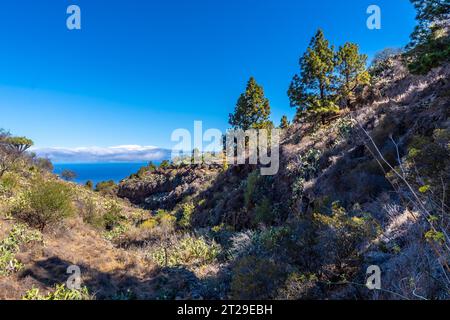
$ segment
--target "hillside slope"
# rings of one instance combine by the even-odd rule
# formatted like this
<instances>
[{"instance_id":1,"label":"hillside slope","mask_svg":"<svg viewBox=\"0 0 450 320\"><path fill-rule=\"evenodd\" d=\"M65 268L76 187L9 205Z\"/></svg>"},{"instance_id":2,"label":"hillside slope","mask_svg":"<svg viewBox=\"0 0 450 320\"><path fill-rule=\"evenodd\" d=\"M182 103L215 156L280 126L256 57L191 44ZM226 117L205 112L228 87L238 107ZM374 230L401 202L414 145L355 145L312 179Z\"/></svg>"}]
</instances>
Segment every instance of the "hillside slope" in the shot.
<instances>
[{"instance_id":1,"label":"hillside slope","mask_svg":"<svg viewBox=\"0 0 450 320\"><path fill-rule=\"evenodd\" d=\"M353 110L344 110L327 124L296 123L283 133L279 173L274 176L260 176L257 166L182 165L148 170L121 182L116 194L95 192L85 187L61 181L24 155L0 180L0 299L55 298L55 288L68 280L67 268L72 265L80 266L83 292L68 290L78 298L118 299L449 299L450 275L449 233L450 155L450 65L445 65L422 76L411 76L398 58L391 58L387 69L363 92ZM379 266L382 272L382 289L371 291L365 285L367 268L370 264ZM41 224L40 216L53 219Z\"/></svg>"},{"instance_id":2,"label":"hillside slope","mask_svg":"<svg viewBox=\"0 0 450 320\"><path fill-rule=\"evenodd\" d=\"M435 240L448 234L449 155L450 65L445 65L422 76L411 75L399 58L391 58L386 69L363 94L353 110L343 110L339 117L326 125L314 126L310 123L294 124L285 132L281 149L280 173L272 177L261 177L254 166L232 166L228 169L202 167L172 168L165 171L150 172L142 177L123 181L120 186L119 196L133 195L130 199L137 204L168 209L179 219L183 217L183 205L192 206L188 231L206 230L233 257L226 260L223 274L226 283L230 283L229 294L237 298L275 298L287 293L289 298L417 298L421 297L448 298L449 251L445 244ZM374 263L383 269L383 291L371 292L364 287L366 268ZM171 179L170 194L155 205L154 197L160 196L167 179ZM208 176L208 182L187 184L183 179L168 178L181 175L195 177L192 181L200 181ZM259 279L267 272L273 272L273 279L267 280ZM256 267L251 272L245 268L248 264ZM177 201L173 201L173 190L177 190ZM202 175L212 170L214 175ZM260 262L262 270L257 270Z\"/></svg>"}]
</instances>

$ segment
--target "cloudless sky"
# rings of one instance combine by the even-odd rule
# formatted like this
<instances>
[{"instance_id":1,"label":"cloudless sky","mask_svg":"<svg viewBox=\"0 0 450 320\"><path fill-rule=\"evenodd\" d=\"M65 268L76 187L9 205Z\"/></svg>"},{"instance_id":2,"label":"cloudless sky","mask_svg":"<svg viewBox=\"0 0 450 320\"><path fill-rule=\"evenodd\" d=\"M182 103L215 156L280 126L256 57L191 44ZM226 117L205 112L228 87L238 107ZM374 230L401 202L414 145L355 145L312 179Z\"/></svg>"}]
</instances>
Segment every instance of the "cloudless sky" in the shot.
<instances>
[{"instance_id":1,"label":"cloudless sky","mask_svg":"<svg viewBox=\"0 0 450 320\"><path fill-rule=\"evenodd\" d=\"M0 3L0 126L17 135L26 135L33 139L38 147L64 147L111 146L128 144L151 145L168 148L174 145L170 140L172 130L179 128L193 129L193 120L202 120L205 128L226 129L228 117L251 75L263 86L272 106L272 119L277 125L283 114L294 116L286 92L292 77L298 70L298 61L318 27L323 28L326 36L335 46L350 41L359 43L361 51L371 56L385 47L401 47L406 44L415 24L413 7L408 0L197 0L10 0ZM66 8L72 4L80 5L82 15L82 30L69 31L66 27ZM380 5L382 12L382 30L368 30L366 8L372 4Z\"/></svg>"}]
</instances>

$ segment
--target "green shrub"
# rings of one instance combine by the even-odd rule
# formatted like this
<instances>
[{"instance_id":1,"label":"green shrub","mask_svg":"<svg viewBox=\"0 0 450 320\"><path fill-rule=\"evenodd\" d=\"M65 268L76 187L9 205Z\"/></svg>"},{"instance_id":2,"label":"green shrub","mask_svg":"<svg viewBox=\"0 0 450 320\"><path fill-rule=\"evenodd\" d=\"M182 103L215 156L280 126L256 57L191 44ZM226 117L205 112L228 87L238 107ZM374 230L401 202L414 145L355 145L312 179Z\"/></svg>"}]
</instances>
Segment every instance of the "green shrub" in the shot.
<instances>
[{"instance_id":1,"label":"green shrub","mask_svg":"<svg viewBox=\"0 0 450 320\"><path fill-rule=\"evenodd\" d=\"M70 187L63 183L54 181L36 181L24 195L23 207L20 206L13 209L12 215L23 221L32 227L35 227L42 231L48 226L61 222L65 218L69 216L74 212L71 199L71 195L72 193Z\"/></svg>"},{"instance_id":2,"label":"green shrub","mask_svg":"<svg viewBox=\"0 0 450 320\"><path fill-rule=\"evenodd\" d=\"M253 199L259 178L259 174L257 170L256 170L249 174L249 175L246 182L246 186L244 194L244 199L246 209L251 207L253 203Z\"/></svg>"},{"instance_id":3,"label":"green shrub","mask_svg":"<svg viewBox=\"0 0 450 320\"><path fill-rule=\"evenodd\" d=\"M90 225L98 227L99 225L99 221L98 217L97 212L98 209L96 204L92 197L87 197L82 203L81 207L80 214L84 222Z\"/></svg>"},{"instance_id":4,"label":"green shrub","mask_svg":"<svg viewBox=\"0 0 450 320\"><path fill-rule=\"evenodd\" d=\"M95 190L95 191L99 192L103 194L109 194L113 195L116 194L118 187L114 181L112 180L108 180L110 181L105 181L97 183Z\"/></svg>"},{"instance_id":5,"label":"green shrub","mask_svg":"<svg viewBox=\"0 0 450 320\"><path fill-rule=\"evenodd\" d=\"M79 290L75 289L69 289L63 284L61 285L57 285L53 291L45 295L41 295L38 288L33 288L26 292L22 299L25 300L93 300L92 294L91 296L87 287L83 287Z\"/></svg>"},{"instance_id":6,"label":"green shrub","mask_svg":"<svg viewBox=\"0 0 450 320\"><path fill-rule=\"evenodd\" d=\"M344 208L340 206L339 202L332 203L332 215L324 215L316 212L313 217L314 221L318 224L320 230L318 238L324 246L323 251L323 256L332 259L332 262L342 266L346 261L352 260L359 257L358 247L365 242L375 238L380 232L380 225L367 213L362 213L358 215L352 215L346 212Z\"/></svg>"},{"instance_id":7,"label":"green shrub","mask_svg":"<svg viewBox=\"0 0 450 320\"><path fill-rule=\"evenodd\" d=\"M129 226L120 224L111 229L104 232L103 235L104 238L110 241L113 241L119 238L123 235L129 230Z\"/></svg>"},{"instance_id":8,"label":"green shrub","mask_svg":"<svg viewBox=\"0 0 450 320\"><path fill-rule=\"evenodd\" d=\"M450 41L448 36L446 40L440 41L431 40L426 43L419 48L411 51L408 55L411 61L408 65L410 71L414 74L425 74L429 72L432 68L438 67L445 62L449 61L450 51Z\"/></svg>"},{"instance_id":9,"label":"green shrub","mask_svg":"<svg viewBox=\"0 0 450 320\"><path fill-rule=\"evenodd\" d=\"M54 168L53 164L52 164L51 160L50 160L46 158L36 158L34 161L35 166L41 170L49 172L53 172Z\"/></svg>"},{"instance_id":10,"label":"green shrub","mask_svg":"<svg viewBox=\"0 0 450 320\"><path fill-rule=\"evenodd\" d=\"M17 224L13 226L13 227L8 236L0 242L0 276L6 276L12 273L20 270L24 266L14 257L19 250L21 245L36 241L42 241L42 235L38 232L29 230L26 225L21 224Z\"/></svg>"},{"instance_id":11,"label":"green shrub","mask_svg":"<svg viewBox=\"0 0 450 320\"><path fill-rule=\"evenodd\" d=\"M109 231L113 230L115 228L120 225L121 221L125 218L122 215L122 208L118 205L113 202L109 204L108 205L106 212L103 214L102 219L103 228Z\"/></svg>"},{"instance_id":12,"label":"green shrub","mask_svg":"<svg viewBox=\"0 0 450 320\"><path fill-rule=\"evenodd\" d=\"M85 185L87 189L88 188L90 190L94 189L93 188L93 182L90 180L88 180Z\"/></svg>"},{"instance_id":13,"label":"green shrub","mask_svg":"<svg viewBox=\"0 0 450 320\"><path fill-rule=\"evenodd\" d=\"M292 238L292 230L288 227L272 227L262 231L255 236L255 242L264 248L267 252L274 252L280 245L282 246L286 244L286 239Z\"/></svg>"},{"instance_id":14,"label":"green shrub","mask_svg":"<svg viewBox=\"0 0 450 320\"><path fill-rule=\"evenodd\" d=\"M159 167L162 169L168 169L170 166L170 162L167 160L163 160L160 165Z\"/></svg>"},{"instance_id":15,"label":"green shrub","mask_svg":"<svg viewBox=\"0 0 450 320\"><path fill-rule=\"evenodd\" d=\"M295 272L291 273L285 282L284 286L280 289L277 298L284 300L312 299L317 298L314 294L314 290L316 287L318 280L317 276L313 274L302 274Z\"/></svg>"},{"instance_id":16,"label":"green shrub","mask_svg":"<svg viewBox=\"0 0 450 320\"><path fill-rule=\"evenodd\" d=\"M161 248L152 253L151 257L158 265L165 266L166 262L168 266L178 266L201 265L205 265L214 261L220 253L220 246L213 242L208 242L203 238L195 238L190 236L183 239L169 248Z\"/></svg>"},{"instance_id":17,"label":"green shrub","mask_svg":"<svg viewBox=\"0 0 450 320\"><path fill-rule=\"evenodd\" d=\"M158 222L155 218L151 218L146 220L140 224L140 228L147 230L151 230L155 228L158 224Z\"/></svg>"},{"instance_id":18,"label":"green shrub","mask_svg":"<svg viewBox=\"0 0 450 320\"><path fill-rule=\"evenodd\" d=\"M142 178L147 172L154 172L157 168L157 166L152 163L154 162L149 162L149 164L140 168L135 176Z\"/></svg>"},{"instance_id":19,"label":"green shrub","mask_svg":"<svg viewBox=\"0 0 450 320\"><path fill-rule=\"evenodd\" d=\"M75 171L65 169L65 170L62 171L61 176L64 180L68 181L72 181L77 178L77 175Z\"/></svg>"},{"instance_id":20,"label":"green shrub","mask_svg":"<svg viewBox=\"0 0 450 320\"><path fill-rule=\"evenodd\" d=\"M274 297L276 290L283 280L284 271L282 267L273 261L265 257L253 256L245 256L238 260L232 270L231 293L231 298L241 300L270 299Z\"/></svg>"},{"instance_id":21,"label":"green shrub","mask_svg":"<svg viewBox=\"0 0 450 320\"><path fill-rule=\"evenodd\" d=\"M191 203L187 203L182 205L182 214L181 218L178 223L182 228L189 228L191 225L191 218L193 213L195 209L195 205Z\"/></svg>"},{"instance_id":22,"label":"green shrub","mask_svg":"<svg viewBox=\"0 0 450 320\"><path fill-rule=\"evenodd\" d=\"M267 198L264 198L260 203L256 205L255 210L255 221L257 224L262 223L266 224L270 224L272 223L274 219L274 215L272 209L271 201Z\"/></svg>"},{"instance_id":23,"label":"green shrub","mask_svg":"<svg viewBox=\"0 0 450 320\"><path fill-rule=\"evenodd\" d=\"M7 193L11 192L17 187L18 183L18 179L16 175L11 173L6 173L0 179L0 193Z\"/></svg>"},{"instance_id":24,"label":"green shrub","mask_svg":"<svg viewBox=\"0 0 450 320\"><path fill-rule=\"evenodd\" d=\"M155 218L158 222L159 226L161 226L165 231L169 231L173 229L175 226L176 221L176 217L167 211L165 210L158 210L155 216Z\"/></svg>"}]
</instances>

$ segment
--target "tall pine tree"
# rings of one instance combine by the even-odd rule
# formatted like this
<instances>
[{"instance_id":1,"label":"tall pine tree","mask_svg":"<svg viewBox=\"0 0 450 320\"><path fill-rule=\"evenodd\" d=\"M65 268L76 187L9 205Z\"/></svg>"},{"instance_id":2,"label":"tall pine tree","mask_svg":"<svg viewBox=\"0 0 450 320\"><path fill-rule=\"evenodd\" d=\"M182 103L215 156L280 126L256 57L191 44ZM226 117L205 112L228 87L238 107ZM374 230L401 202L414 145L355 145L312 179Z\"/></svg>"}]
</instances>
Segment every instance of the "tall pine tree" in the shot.
<instances>
[{"instance_id":1,"label":"tall pine tree","mask_svg":"<svg viewBox=\"0 0 450 320\"><path fill-rule=\"evenodd\" d=\"M248 82L245 92L240 96L237 102L234 113L229 115L229 124L235 129L243 129L241 130L270 128L274 126L269 119L271 111L269 100L265 97L263 87L257 84L257 83L253 77L251 77Z\"/></svg>"},{"instance_id":2,"label":"tall pine tree","mask_svg":"<svg viewBox=\"0 0 450 320\"><path fill-rule=\"evenodd\" d=\"M410 50L407 55L410 59L409 68L413 73L424 74L433 68L438 66L445 61L450 61L450 0L410 0L418 12L416 18L418 23L411 37L411 41L407 48Z\"/></svg>"},{"instance_id":3,"label":"tall pine tree","mask_svg":"<svg viewBox=\"0 0 450 320\"><path fill-rule=\"evenodd\" d=\"M283 115L280 122L280 128L283 129L287 129L290 125L289 121L286 115Z\"/></svg>"},{"instance_id":4,"label":"tall pine tree","mask_svg":"<svg viewBox=\"0 0 450 320\"><path fill-rule=\"evenodd\" d=\"M353 43L345 43L344 46L341 46L336 54L337 85L339 89L339 97L344 102L346 107L350 107L351 102L354 97L355 90L360 86L369 84L370 80L370 76L366 67L368 55L360 54L358 45Z\"/></svg>"},{"instance_id":5,"label":"tall pine tree","mask_svg":"<svg viewBox=\"0 0 450 320\"><path fill-rule=\"evenodd\" d=\"M411 41L408 48L413 48L427 42L432 37L432 33L438 29L444 28L449 26L450 12L450 4L449 0L410 0L417 12L416 19L418 23L411 37Z\"/></svg>"},{"instance_id":6,"label":"tall pine tree","mask_svg":"<svg viewBox=\"0 0 450 320\"><path fill-rule=\"evenodd\" d=\"M297 107L297 118L305 114L317 116L324 120L325 115L338 111L338 107L335 103L335 80L334 72L335 68L334 47L330 45L328 40L326 39L322 30L318 30L316 34L313 38L306 52L300 60L300 74L294 76L288 92L292 107Z\"/></svg>"}]
</instances>

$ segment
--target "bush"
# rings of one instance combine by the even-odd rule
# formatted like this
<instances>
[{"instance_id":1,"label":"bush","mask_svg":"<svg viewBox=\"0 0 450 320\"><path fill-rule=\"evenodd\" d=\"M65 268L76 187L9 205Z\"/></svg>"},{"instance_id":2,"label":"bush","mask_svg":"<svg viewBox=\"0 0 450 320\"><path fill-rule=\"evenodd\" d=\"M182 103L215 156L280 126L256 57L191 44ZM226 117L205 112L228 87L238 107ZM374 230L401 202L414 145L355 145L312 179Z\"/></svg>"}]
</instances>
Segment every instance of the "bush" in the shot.
<instances>
[{"instance_id":1,"label":"bush","mask_svg":"<svg viewBox=\"0 0 450 320\"><path fill-rule=\"evenodd\" d=\"M23 207L21 206L14 208L12 214L17 218L23 221L32 227L35 227L42 231L48 226L61 222L65 218L69 216L73 213L73 208L71 200L71 189L63 183L54 181L37 181L32 185L31 189L24 194Z\"/></svg>"},{"instance_id":2,"label":"bush","mask_svg":"<svg viewBox=\"0 0 450 320\"><path fill-rule=\"evenodd\" d=\"M381 77L388 71L393 67L393 60L399 56L403 53L402 49L392 48L387 48L375 54L373 60L369 69L369 72L372 77L376 79Z\"/></svg>"},{"instance_id":3,"label":"bush","mask_svg":"<svg viewBox=\"0 0 450 320\"><path fill-rule=\"evenodd\" d=\"M162 169L168 169L170 166L170 162L167 160L163 160L160 165L159 167Z\"/></svg>"},{"instance_id":4,"label":"bush","mask_svg":"<svg viewBox=\"0 0 450 320\"><path fill-rule=\"evenodd\" d=\"M319 297L317 287L317 283L318 279L316 275L312 274L300 274L295 272L290 274L286 281L284 285L279 291L277 298L284 300L314 299L316 299Z\"/></svg>"},{"instance_id":5,"label":"bush","mask_svg":"<svg viewBox=\"0 0 450 320\"><path fill-rule=\"evenodd\" d=\"M195 209L195 208L194 204L190 203L187 203L182 205L182 214L181 218L178 223L182 228L189 228L191 225L191 221L192 215Z\"/></svg>"},{"instance_id":6,"label":"bush","mask_svg":"<svg viewBox=\"0 0 450 320\"><path fill-rule=\"evenodd\" d=\"M50 172L53 172L54 168L53 164L52 164L51 160L50 160L46 158L36 158L34 161L35 164L39 169Z\"/></svg>"},{"instance_id":7,"label":"bush","mask_svg":"<svg viewBox=\"0 0 450 320\"><path fill-rule=\"evenodd\" d=\"M18 183L18 179L16 175L11 173L7 173L1 178L0 179L0 194L3 193L8 193L12 191L17 187Z\"/></svg>"},{"instance_id":8,"label":"bush","mask_svg":"<svg viewBox=\"0 0 450 320\"><path fill-rule=\"evenodd\" d=\"M450 41L448 36L446 39L441 41L431 40L426 43L419 48L417 48L408 53L411 62L407 65L412 74L427 74L430 70L443 64L444 62L449 61L450 51Z\"/></svg>"},{"instance_id":9,"label":"bush","mask_svg":"<svg viewBox=\"0 0 450 320\"><path fill-rule=\"evenodd\" d=\"M94 298L90 294L88 288L83 286L80 290L74 289L69 289L64 285L56 285L54 291L49 293L46 295L41 295L38 288L33 288L26 292L22 299L25 300L91 300Z\"/></svg>"},{"instance_id":10,"label":"bush","mask_svg":"<svg viewBox=\"0 0 450 320\"><path fill-rule=\"evenodd\" d=\"M105 194L115 195L117 191L118 187L114 181L112 180L108 180L110 181L105 181L97 183L95 190L95 191Z\"/></svg>"},{"instance_id":11,"label":"bush","mask_svg":"<svg viewBox=\"0 0 450 320\"><path fill-rule=\"evenodd\" d=\"M153 261L162 266L172 266L205 265L214 261L220 253L220 246L214 242L208 243L203 237L199 238L195 238L190 236L184 238L169 249L165 248L161 248L152 253L151 257Z\"/></svg>"},{"instance_id":12,"label":"bush","mask_svg":"<svg viewBox=\"0 0 450 320\"><path fill-rule=\"evenodd\" d=\"M380 227L371 216L367 213L356 215L351 215L337 202L332 203L332 216L314 213L314 220L319 226L318 239L321 243L323 247L321 249L322 257L326 259L330 259L329 263L333 263L339 266L343 265L347 262L359 258L359 250L361 246L365 242L375 238L380 233Z\"/></svg>"},{"instance_id":13,"label":"bush","mask_svg":"<svg viewBox=\"0 0 450 320\"><path fill-rule=\"evenodd\" d=\"M269 259L253 255L243 257L237 261L232 271L231 292L231 298L241 300L270 299L274 297L276 290L283 280L284 270L274 262Z\"/></svg>"},{"instance_id":14,"label":"bush","mask_svg":"<svg viewBox=\"0 0 450 320\"><path fill-rule=\"evenodd\" d=\"M259 179L259 174L257 170L256 170L249 174L249 175L246 182L246 188L244 194L245 207L249 209L252 205L255 192Z\"/></svg>"},{"instance_id":15,"label":"bush","mask_svg":"<svg viewBox=\"0 0 450 320\"><path fill-rule=\"evenodd\" d=\"M18 253L20 246L34 241L42 241L42 236L39 232L35 231L31 231L24 225L20 224L16 224L9 233L8 237L0 242L0 276L7 276L14 272L19 271L23 267L21 263L15 258L16 253Z\"/></svg>"},{"instance_id":16,"label":"bush","mask_svg":"<svg viewBox=\"0 0 450 320\"><path fill-rule=\"evenodd\" d=\"M86 188L90 190L94 189L93 188L93 182L90 180L88 180L85 185Z\"/></svg>"},{"instance_id":17,"label":"bush","mask_svg":"<svg viewBox=\"0 0 450 320\"><path fill-rule=\"evenodd\" d=\"M272 223L274 219L274 215L272 209L271 201L267 198L264 198L255 208L255 221L257 224L262 223L266 224L270 224Z\"/></svg>"},{"instance_id":18,"label":"bush","mask_svg":"<svg viewBox=\"0 0 450 320\"><path fill-rule=\"evenodd\" d=\"M147 230L151 230L155 228L158 224L158 221L155 219L153 218L151 218L146 220L140 224L140 228Z\"/></svg>"},{"instance_id":19,"label":"bush","mask_svg":"<svg viewBox=\"0 0 450 320\"><path fill-rule=\"evenodd\" d=\"M92 197L87 197L82 203L81 207L80 214L84 222L91 225L98 227L99 225L99 221L98 217L97 212L98 209L96 204Z\"/></svg>"},{"instance_id":20,"label":"bush","mask_svg":"<svg viewBox=\"0 0 450 320\"><path fill-rule=\"evenodd\" d=\"M135 176L142 178L147 172L153 172L157 169L156 165L153 164L153 162L149 162L149 164L140 168Z\"/></svg>"},{"instance_id":21,"label":"bush","mask_svg":"<svg viewBox=\"0 0 450 320\"><path fill-rule=\"evenodd\" d=\"M102 218L102 222L103 228L109 231L113 230L115 227L119 226L121 222L123 219L122 212L122 208L118 205L116 203L112 202L112 203L108 204L107 211L103 214Z\"/></svg>"},{"instance_id":22,"label":"bush","mask_svg":"<svg viewBox=\"0 0 450 320\"><path fill-rule=\"evenodd\" d=\"M172 230L175 227L176 219L172 214L165 210L158 210L155 216L156 220L157 220L159 225L167 232Z\"/></svg>"},{"instance_id":23,"label":"bush","mask_svg":"<svg viewBox=\"0 0 450 320\"><path fill-rule=\"evenodd\" d=\"M77 176L77 175L74 171L65 169L67 170L65 170L62 171L61 176L64 180L69 181L70 181L74 180Z\"/></svg>"}]
</instances>

